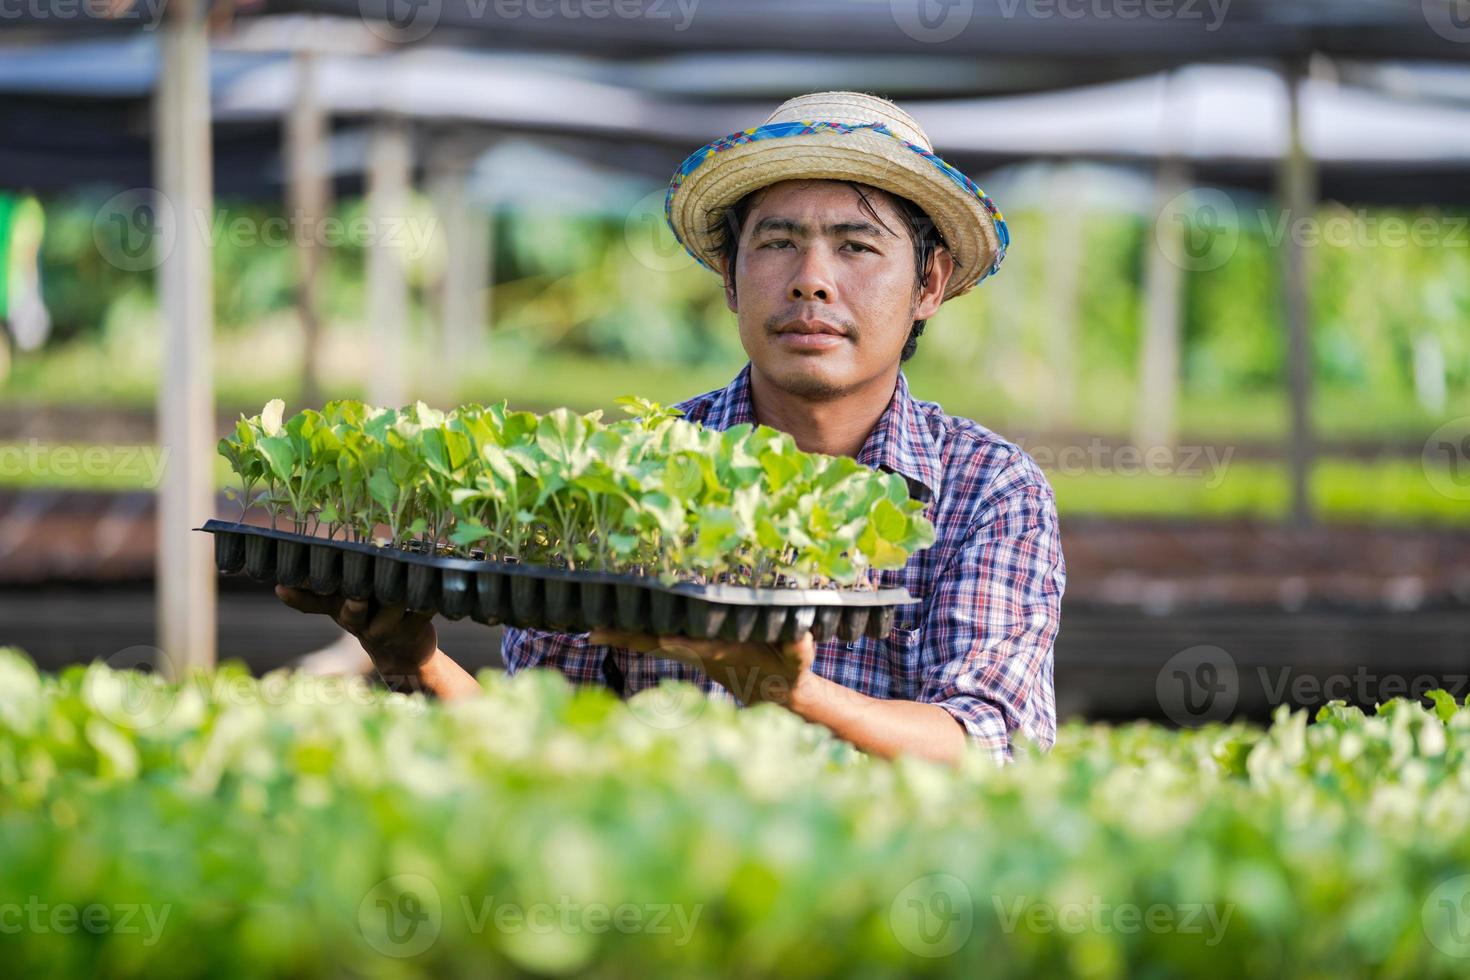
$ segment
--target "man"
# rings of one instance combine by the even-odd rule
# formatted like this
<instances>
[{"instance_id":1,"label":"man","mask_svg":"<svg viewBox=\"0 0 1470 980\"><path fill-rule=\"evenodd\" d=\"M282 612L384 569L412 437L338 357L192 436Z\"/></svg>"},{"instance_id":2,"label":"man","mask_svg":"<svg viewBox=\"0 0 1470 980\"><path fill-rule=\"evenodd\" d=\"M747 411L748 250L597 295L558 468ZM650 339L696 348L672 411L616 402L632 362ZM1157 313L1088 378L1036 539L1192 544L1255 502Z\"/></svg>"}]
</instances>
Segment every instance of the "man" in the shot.
<instances>
[{"instance_id":1,"label":"man","mask_svg":"<svg viewBox=\"0 0 1470 980\"><path fill-rule=\"evenodd\" d=\"M695 681L715 696L774 702L864 749L888 757L906 752L953 763L974 742L1005 760L1015 732L1048 747L1055 736L1052 655L1066 574L1053 495L1044 477L1027 454L979 425L912 398L899 365L913 353L925 322L943 303L997 270L1008 243L1006 225L990 200L965 176L938 158L915 122L892 102L853 92L801 96L782 105L763 125L713 142L690 156L671 180L665 211L676 236L701 263L720 272L749 362L729 386L680 403L688 418L715 428L758 422L791 433L802 450L845 455L904 476L936 529L936 544L880 578L881 587L905 586L920 602L902 609L892 634L882 639L771 644L635 635L606 630L577 635L508 628L502 646L508 670L553 666L580 683L606 683L628 695L670 677ZM439 649L428 617L281 589L284 600L303 610L330 612L360 640L379 668L450 699L479 691L474 680Z\"/></svg>"}]
</instances>

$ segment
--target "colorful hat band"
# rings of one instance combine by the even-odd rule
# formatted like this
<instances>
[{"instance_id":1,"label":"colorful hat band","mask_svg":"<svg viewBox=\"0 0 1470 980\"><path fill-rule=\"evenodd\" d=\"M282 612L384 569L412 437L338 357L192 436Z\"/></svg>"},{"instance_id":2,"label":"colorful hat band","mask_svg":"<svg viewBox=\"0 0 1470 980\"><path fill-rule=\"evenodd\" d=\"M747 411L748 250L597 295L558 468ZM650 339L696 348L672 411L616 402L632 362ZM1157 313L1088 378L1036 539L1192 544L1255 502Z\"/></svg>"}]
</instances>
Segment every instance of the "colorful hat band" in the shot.
<instances>
[{"instance_id":1,"label":"colorful hat band","mask_svg":"<svg viewBox=\"0 0 1470 980\"><path fill-rule=\"evenodd\" d=\"M926 148L902 138L882 123L850 124L822 121L790 121L753 127L715 140L690 154L680 165L670 181L665 200L665 217L677 240L706 268L717 271L695 253L680 237L672 219L673 195L686 177L715 155L730 148L767 139L801 136L825 131L844 135L864 130L888 136L922 157L957 186L980 201L992 219L1000 245L992 264L981 279L997 271L1010 242L1008 227L1001 213L990 197L967 176Z\"/></svg>"}]
</instances>

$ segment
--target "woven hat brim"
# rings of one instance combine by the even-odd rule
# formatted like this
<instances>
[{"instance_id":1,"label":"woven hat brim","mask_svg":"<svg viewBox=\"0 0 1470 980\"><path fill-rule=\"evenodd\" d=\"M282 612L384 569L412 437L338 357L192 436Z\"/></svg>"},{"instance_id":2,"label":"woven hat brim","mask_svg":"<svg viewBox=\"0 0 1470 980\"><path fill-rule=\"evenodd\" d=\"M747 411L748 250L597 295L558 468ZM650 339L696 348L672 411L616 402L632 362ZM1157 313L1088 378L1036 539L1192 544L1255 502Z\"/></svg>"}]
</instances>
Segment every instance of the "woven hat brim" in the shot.
<instances>
[{"instance_id":1,"label":"woven hat brim","mask_svg":"<svg viewBox=\"0 0 1470 980\"><path fill-rule=\"evenodd\" d=\"M912 200L930 216L947 243L956 267L945 292L944 300L963 294L993 270L1005 247L992 214L983 201L954 182L931 162L885 134L817 132L732 146L712 155L672 189L667 216L675 234L689 252L709 269L720 268L716 240L709 230L714 217L752 191L784 180L807 179L849 180L873 186Z\"/></svg>"}]
</instances>

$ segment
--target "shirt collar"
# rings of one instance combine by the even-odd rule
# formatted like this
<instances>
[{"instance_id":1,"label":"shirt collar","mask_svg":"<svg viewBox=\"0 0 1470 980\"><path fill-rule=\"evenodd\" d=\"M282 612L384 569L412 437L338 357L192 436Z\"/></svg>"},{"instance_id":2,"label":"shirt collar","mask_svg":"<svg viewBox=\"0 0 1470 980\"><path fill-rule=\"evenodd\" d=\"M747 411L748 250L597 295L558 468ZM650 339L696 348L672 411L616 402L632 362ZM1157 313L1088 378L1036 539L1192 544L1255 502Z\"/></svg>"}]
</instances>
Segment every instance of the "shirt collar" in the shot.
<instances>
[{"instance_id":1,"label":"shirt collar","mask_svg":"<svg viewBox=\"0 0 1470 980\"><path fill-rule=\"evenodd\" d=\"M905 375L899 370L895 390L889 404L870 433L856 458L860 463L903 476L909 484L911 495L918 499L937 500L942 486L938 448L910 393ZM751 365L748 361L716 400L706 424L712 427L726 429L741 424L756 424L750 382Z\"/></svg>"}]
</instances>

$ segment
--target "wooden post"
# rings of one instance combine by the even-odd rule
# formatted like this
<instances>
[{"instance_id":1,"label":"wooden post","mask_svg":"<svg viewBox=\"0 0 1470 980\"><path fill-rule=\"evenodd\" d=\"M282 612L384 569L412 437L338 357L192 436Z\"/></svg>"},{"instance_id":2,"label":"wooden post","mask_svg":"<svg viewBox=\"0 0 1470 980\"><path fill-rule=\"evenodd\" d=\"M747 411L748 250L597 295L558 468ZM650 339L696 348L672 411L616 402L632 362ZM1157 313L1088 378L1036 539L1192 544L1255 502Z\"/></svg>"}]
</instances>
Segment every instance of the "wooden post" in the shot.
<instances>
[{"instance_id":1,"label":"wooden post","mask_svg":"<svg viewBox=\"0 0 1470 980\"><path fill-rule=\"evenodd\" d=\"M1048 359L1053 367L1051 385L1042 409L1049 425L1071 428L1076 420L1076 392L1078 381L1078 345L1085 218L1082 199L1074 178L1064 165L1053 167L1049 181L1051 190L1046 222L1046 251L1049 274L1043 298Z\"/></svg>"},{"instance_id":2,"label":"wooden post","mask_svg":"<svg viewBox=\"0 0 1470 980\"><path fill-rule=\"evenodd\" d=\"M1166 211L1171 202L1187 191L1190 184L1189 167L1179 158L1166 158L1159 163L1155 188L1155 242L1146 251L1143 291L1145 321L1139 353L1138 391L1134 417L1133 442L1143 452L1156 447L1174 448L1177 437L1177 407L1179 395L1182 317L1181 307L1185 270L1177 261L1183 249L1166 245L1165 236L1183 236L1187 232L1182 224L1168 219Z\"/></svg>"},{"instance_id":3,"label":"wooden post","mask_svg":"<svg viewBox=\"0 0 1470 980\"><path fill-rule=\"evenodd\" d=\"M1288 453L1291 493L1291 521L1302 526L1313 521L1310 493L1310 475L1315 453L1311 428L1312 373L1311 368L1311 303L1309 261L1301 237L1293 232L1298 222L1313 218L1317 199L1316 171L1303 137L1301 95L1307 73L1305 60L1292 60L1283 71L1289 102L1287 149L1278 172L1278 198L1286 216L1287 234L1282 244L1282 277L1288 333L1287 355L1290 414L1290 435Z\"/></svg>"},{"instance_id":4,"label":"wooden post","mask_svg":"<svg viewBox=\"0 0 1470 980\"><path fill-rule=\"evenodd\" d=\"M331 186L325 137L327 122L316 87L316 54L304 49L295 53L296 97L286 116L284 138L287 178L287 199L297 263L296 303L303 330L302 399L305 406L319 406L323 400L321 380L321 355L320 274L324 253L319 238L319 225L330 209Z\"/></svg>"},{"instance_id":5,"label":"wooden post","mask_svg":"<svg viewBox=\"0 0 1470 980\"><path fill-rule=\"evenodd\" d=\"M491 215L473 203L468 192L469 177L477 154L473 143L452 138L441 145L436 161L433 195L439 230L447 253L439 305L442 348L435 356L445 367L456 398L463 398L459 388L468 372L483 355L487 325L487 291L491 254Z\"/></svg>"},{"instance_id":6,"label":"wooden post","mask_svg":"<svg viewBox=\"0 0 1470 980\"><path fill-rule=\"evenodd\" d=\"M399 117L383 117L375 123L370 143L368 165L368 207L371 230L367 250L367 287L371 337L369 401L387 407L400 407L406 400L411 369L405 340L409 310L406 256L403 245L412 176L411 144L408 123Z\"/></svg>"},{"instance_id":7,"label":"wooden post","mask_svg":"<svg viewBox=\"0 0 1470 980\"><path fill-rule=\"evenodd\" d=\"M159 267L158 282L163 317L162 372L159 385L157 430L167 462L158 497L156 600L161 669L176 680L193 667L212 667L216 651L216 575L209 536L191 530L214 515L215 410L212 373L213 287L211 250L201 227L208 227L213 213L209 57L203 3L198 0L176 0L168 5L161 35L161 69L154 107L154 164L157 189L171 205L177 226L174 245Z\"/></svg>"}]
</instances>

